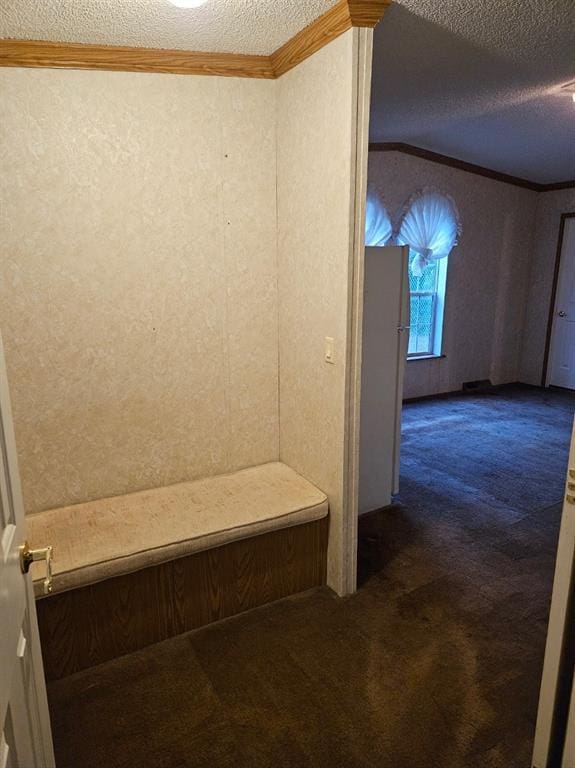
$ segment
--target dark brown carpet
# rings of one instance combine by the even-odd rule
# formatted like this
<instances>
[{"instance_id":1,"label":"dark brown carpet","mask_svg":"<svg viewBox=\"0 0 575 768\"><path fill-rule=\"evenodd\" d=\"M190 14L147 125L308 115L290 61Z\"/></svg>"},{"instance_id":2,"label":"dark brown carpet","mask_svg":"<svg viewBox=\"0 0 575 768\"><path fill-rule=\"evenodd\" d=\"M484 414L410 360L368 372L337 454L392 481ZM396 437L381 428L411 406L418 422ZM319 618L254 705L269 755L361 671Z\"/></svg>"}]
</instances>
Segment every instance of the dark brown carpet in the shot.
<instances>
[{"instance_id":1,"label":"dark brown carpet","mask_svg":"<svg viewBox=\"0 0 575 768\"><path fill-rule=\"evenodd\" d=\"M312 767L329 768L525 768L529 766L574 398L563 393L516 389L497 394L429 401L408 406L405 412L402 488L397 506L362 518L359 553L360 590L342 601L326 589L283 601L166 642L52 684L49 691L58 768Z\"/></svg>"}]
</instances>

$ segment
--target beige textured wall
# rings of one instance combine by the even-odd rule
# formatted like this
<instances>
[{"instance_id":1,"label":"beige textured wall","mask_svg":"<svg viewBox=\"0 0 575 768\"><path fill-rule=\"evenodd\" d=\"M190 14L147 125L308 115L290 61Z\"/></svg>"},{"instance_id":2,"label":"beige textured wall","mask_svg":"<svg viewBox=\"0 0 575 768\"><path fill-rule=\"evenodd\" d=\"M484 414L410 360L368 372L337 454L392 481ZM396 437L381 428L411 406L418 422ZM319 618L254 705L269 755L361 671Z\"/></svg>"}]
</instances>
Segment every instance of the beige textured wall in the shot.
<instances>
[{"instance_id":1,"label":"beige textured wall","mask_svg":"<svg viewBox=\"0 0 575 768\"><path fill-rule=\"evenodd\" d=\"M343 592L346 563L344 480L346 371L346 350L348 342L348 297L351 261L353 176L352 149L355 145L355 131L358 30L351 30L280 79L278 85L278 241L280 329L280 458L327 492L330 504L330 538L328 560L328 582L338 592ZM324 363L324 337L334 338L335 365Z\"/></svg>"},{"instance_id":2,"label":"beige textured wall","mask_svg":"<svg viewBox=\"0 0 575 768\"><path fill-rule=\"evenodd\" d=\"M4 333L26 507L33 511L230 470L278 458L278 432L275 81L118 73L1 69L2 118L0 122L0 325Z\"/></svg>"},{"instance_id":3,"label":"beige textured wall","mask_svg":"<svg viewBox=\"0 0 575 768\"><path fill-rule=\"evenodd\" d=\"M529 291L526 304L525 323L525 331L523 339L521 366L521 381L537 385L541 384L546 337L559 233L561 214L575 212L575 189L542 193L538 195L533 255L529 277Z\"/></svg>"},{"instance_id":4,"label":"beige textured wall","mask_svg":"<svg viewBox=\"0 0 575 768\"><path fill-rule=\"evenodd\" d=\"M527 295L537 193L474 175L442 165L396 152L371 152L369 163L369 186L377 192L396 221L403 205L412 193L423 186L435 186L451 195L457 204L461 217L463 233L449 260L443 342L443 358L407 362L404 397L413 397L457 390L467 381L489 379L495 384L519 380L524 317Z\"/></svg>"}]
</instances>

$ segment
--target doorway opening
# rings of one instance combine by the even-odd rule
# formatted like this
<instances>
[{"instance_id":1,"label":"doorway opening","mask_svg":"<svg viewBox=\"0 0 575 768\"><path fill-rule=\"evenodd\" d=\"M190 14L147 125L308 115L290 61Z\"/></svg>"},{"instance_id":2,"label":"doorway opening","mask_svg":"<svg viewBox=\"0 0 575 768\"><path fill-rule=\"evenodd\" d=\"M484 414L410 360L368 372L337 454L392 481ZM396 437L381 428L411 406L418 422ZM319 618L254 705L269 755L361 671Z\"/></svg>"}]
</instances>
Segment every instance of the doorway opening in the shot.
<instances>
[{"instance_id":1,"label":"doorway opening","mask_svg":"<svg viewBox=\"0 0 575 768\"><path fill-rule=\"evenodd\" d=\"M399 237L408 201L427 188L438 189L453 200L461 220L461 235L445 261L445 285L439 291L433 271L409 274L411 318L395 325L410 326L412 341L403 360L402 392L394 404L397 427L392 437L401 438L398 491L359 517L358 580L361 588L394 606L395 629L403 644L393 648L392 663L428 673L418 690L461 726L460 742L452 738L453 753L461 765L531 765L532 753L575 400L575 381L570 383L570 354L575 355L575 338L568 327L569 278L562 288L556 254L560 231L565 265L575 225L574 167L562 167L556 146L568 138L557 121L547 136L535 129L538 98L520 104L510 94L532 77L525 69L505 70L506 51L488 52L461 20L424 17L412 8L394 7L375 37L368 192L371 207L379 202L389 221L385 247L409 246L408 266L414 261L420 242ZM500 28L508 28L516 52L521 45L512 30L527 22L521 9L501 8ZM573 116L569 94L557 92L546 108ZM438 323L432 302L442 301L440 344L432 343ZM461 662L460 680L446 679L446 668ZM526 133L530 134L531 158L519 157ZM426 297L422 322L420 291L437 294L438 298ZM531 49L541 30L532 28ZM552 372L555 359L564 378ZM475 741L465 741L466 724ZM378 248L383 260L388 248Z\"/></svg>"}]
</instances>

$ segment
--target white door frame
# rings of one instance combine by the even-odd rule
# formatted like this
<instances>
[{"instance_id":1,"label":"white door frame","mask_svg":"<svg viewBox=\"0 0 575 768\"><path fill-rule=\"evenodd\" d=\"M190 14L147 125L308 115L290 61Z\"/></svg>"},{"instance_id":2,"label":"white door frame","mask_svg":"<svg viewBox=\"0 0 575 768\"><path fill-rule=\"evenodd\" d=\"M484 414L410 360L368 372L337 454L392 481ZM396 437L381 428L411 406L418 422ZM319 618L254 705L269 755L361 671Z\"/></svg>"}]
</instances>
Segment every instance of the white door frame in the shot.
<instances>
[{"instance_id":1,"label":"white door frame","mask_svg":"<svg viewBox=\"0 0 575 768\"><path fill-rule=\"evenodd\" d=\"M556 306L558 295L559 280L560 274L562 253L564 241L565 228L567 220L575 217L575 212L567 212L561 214L557 247L551 296L548 319L546 343L545 349L541 385L544 387L549 387L552 368L551 363L552 342L553 334L553 327L556 315Z\"/></svg>"},{"instance_id":2,"label":"white door frame","mask_svg":"<svg viewBox=\"0 0 575 768\"><path fill-rule=\"evenodd\" d=\"M357 38L357 80L354 86L354 95L356 102L355 132L351 140L356 152L352 159L353 181L350 203L352 228L350 234L349 269L347 314L348 322L346 357L345 409L343 472L343 569L340 595L352 594L357 589L358 506L359 502L359 476L361 373L365 244L365 213L367 197L367 174L369 143L369 125L373 47L373 29L354 28Z\"/></svg>"}]
</instances>

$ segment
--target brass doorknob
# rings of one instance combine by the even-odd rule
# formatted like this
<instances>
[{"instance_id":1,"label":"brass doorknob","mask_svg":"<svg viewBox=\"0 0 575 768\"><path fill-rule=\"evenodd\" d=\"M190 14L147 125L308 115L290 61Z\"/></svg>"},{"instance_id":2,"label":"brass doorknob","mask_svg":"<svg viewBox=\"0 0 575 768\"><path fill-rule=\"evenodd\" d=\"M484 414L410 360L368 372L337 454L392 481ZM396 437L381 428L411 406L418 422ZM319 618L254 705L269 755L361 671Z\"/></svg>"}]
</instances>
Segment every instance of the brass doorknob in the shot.
<instances>
[{"instance_id":1,"label":"brass doorknob","mask_svg":"<svg viewBox=\"0 0 575 768\"><path fill-rule=\"evenodd\" d=\"M44 548L30 549L27 540L20 548L20 566L23 574L27 574L33 562L45 560L46 564L46 577L43 582L44 593L48 594L52 592L52 561L53 549L51 545Z\"/></svg>"}]
</instances>

